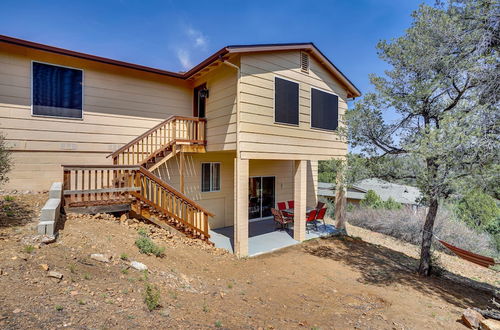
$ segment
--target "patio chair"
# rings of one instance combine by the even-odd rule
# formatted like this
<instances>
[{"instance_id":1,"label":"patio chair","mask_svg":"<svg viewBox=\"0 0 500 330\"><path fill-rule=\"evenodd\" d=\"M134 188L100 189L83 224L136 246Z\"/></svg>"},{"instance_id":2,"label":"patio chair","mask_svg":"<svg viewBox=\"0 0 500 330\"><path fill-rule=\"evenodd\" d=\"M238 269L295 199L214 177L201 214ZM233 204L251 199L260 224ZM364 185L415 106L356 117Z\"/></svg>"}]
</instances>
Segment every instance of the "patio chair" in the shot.
<instances>
[{"instance_id":1,"label":"patio chair","mask_svg":"<svg viewBox=\"0 0 500 330\"><path fill-rule=\"evenodd\" d=\"M278 202L277 204L278 208L283 214L286 217L292 217L294 216L286 212L283 211L286 209L287 209L286 203L284 202Z\"/></svg>"},{"instance_id":2,"label":"patio chair","mask_svg":"<svg viewBox=\"0 0 500 330\"><path fill-rule=\"evenodd\" d=\"M316 220L317 210L312 210L306 218L306 229L309 234L309 232L308 225L313 224L314 224L316 231L317 229L317 225Z\"/></svg>"},{"instance_id":3,"label":"patio chair","mask_svg":"<svg viewBox=\"0 0 500 330\"><path fill-rule=\"evenodd\" d=\"M287 202L288 204L288 208L292 208L293 210L294 206L294 201L292 200Z\"/></svg>"},{"instance_id":4,"label":"patio chair","mask_svg":"<svg viewBox=\"0 0 500 330\"><path fill-rule=\"evenodd\" d=\"M280 226L282 230L288 229L288 225L289 223L293 223L293 219L285 216L283 214L281 211L274 208L271 208L271 212L273 216L275 223L279 225Z\"/></svg>"},{"instance_id":5,"label":"patio chair","mask_svg":"<svg viewBox=\"0 0 500 330\"><path fill-rule=\"evenodd\" d=\"M316 220L320 220L323 221L323 225L326 226L324 218L327 210L327 208L321 208L318 212L316 218Z\"/></svg>"},{"instance_id":6,"label":"patio chair","mask_svg":"<svg viewBox=\"0 0 500 330\"><path fill-rule=\"evenodd\" d=\"M318 201L316 207L314 207L318 210L322 209L325 205L325 203L320 201Z\"/></svg>"}]
</instances>

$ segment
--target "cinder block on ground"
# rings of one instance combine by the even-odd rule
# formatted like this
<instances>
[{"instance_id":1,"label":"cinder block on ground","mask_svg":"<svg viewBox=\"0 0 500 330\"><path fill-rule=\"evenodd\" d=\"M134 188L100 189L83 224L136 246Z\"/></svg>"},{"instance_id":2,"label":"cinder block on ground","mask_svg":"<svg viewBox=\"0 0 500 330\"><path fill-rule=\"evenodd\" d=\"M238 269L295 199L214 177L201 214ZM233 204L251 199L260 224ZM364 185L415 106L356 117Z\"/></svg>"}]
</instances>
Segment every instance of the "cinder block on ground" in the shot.
<instances>
[{"instance_id":1,"label":"cinder block on ground","mask_svg":"<svg viewBox=\"0 0 500 330\"><path fill-rule=\"evenodd\" d=\"M49 221L57 222L59 220L60 214L60 209L61 199L55 198L50 198L46 203L42 209L41 211L40 222L44 222Z\"/></svg>"},{"instance_id":2,"label":"cinder block on ground","mask_svg":"<svg viewBox=\"0 0 500 330\"><path fill-rule=\"evenodd\" d=\"M55 233L55 222L53 221L43 221L38 223L38 233L41 235L46 235L53 236Z\"/></svg>"},{"instance_id":3,"label":"cinder block on ground","mask_svg":"<svg viewBox=\"0 0 500 330\"><path fill-rule=\"evenodd\" d=\"M63 187L62 182L54 182L51 186L51 187L49 191L49 198L54 198L61 199L62 197Z\"/></svg>"}]
</instances>

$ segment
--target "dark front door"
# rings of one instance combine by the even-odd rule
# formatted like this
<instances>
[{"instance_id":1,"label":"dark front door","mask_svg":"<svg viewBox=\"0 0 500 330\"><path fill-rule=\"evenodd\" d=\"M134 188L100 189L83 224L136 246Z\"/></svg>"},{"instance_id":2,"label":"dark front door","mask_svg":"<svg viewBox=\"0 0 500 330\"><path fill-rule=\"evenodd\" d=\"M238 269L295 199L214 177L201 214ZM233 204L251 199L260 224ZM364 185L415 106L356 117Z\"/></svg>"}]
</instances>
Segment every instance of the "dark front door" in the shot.
<instances>
[{"instance_id":1,"label":"dark front door","mask_svg":"<svg viewBox=\"0 0 500 330\"><path fill-rule=\"evenodd\" d=\"M205 118L206 100L208 96L208 91L206 87L206 84L203 84L199 86L194 88L193 112L193 116L196 117L201 118Z\"/></svg>"}]
</instances>

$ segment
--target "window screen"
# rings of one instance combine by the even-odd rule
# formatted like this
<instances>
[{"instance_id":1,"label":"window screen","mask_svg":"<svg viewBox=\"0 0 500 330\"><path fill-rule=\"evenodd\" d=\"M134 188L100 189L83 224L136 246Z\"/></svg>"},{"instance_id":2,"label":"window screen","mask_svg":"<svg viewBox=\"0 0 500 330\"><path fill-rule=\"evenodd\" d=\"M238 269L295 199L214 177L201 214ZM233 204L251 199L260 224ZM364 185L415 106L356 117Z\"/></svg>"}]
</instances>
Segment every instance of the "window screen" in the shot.
<instances>
[{"instance_id":1,"label":"window screen","mask_svg":"<svg viewBox=\"0 0 500 330\"><path fill-rule=\"evenodd\" d=\"M311 104L311 127L332 130L336 130L338 126L338 96L333 94L321 91L313 88L311 91L311 95L312 99Z\"/></svg>"},{"instance_id":2,"label":"window screen","mask_svg":"<svg viewBox=\"0 0 500 330\"><path fill-rule=\"evenodd\" d=\"M201 191L204 192L216 191L220 191L220 163L202 163L202 174Z\"/></svg>"},{"instance_id":3,"label":"window screen","mask_svg":"<svg viewBox=\"0 0 500 330\"><path fill-rule=\"evenodd\" d=\"M74 118L82 118L82 111L83 95L82 90L83 74L82 70L68 68L41 63L33 62L32 75L32 96L33 115L37 115Z\"/></svg>"},{"instance_id":4,"label":"window screen","mask_svg":"<svg viewBox=\"0 0 500 330\"><path fill-rule=\"evenodd\" d=\"M299 123L299 84L294 82L276 77L275 80L275 122L282 123L298 125Z\"/></svg>"}]
</instances>

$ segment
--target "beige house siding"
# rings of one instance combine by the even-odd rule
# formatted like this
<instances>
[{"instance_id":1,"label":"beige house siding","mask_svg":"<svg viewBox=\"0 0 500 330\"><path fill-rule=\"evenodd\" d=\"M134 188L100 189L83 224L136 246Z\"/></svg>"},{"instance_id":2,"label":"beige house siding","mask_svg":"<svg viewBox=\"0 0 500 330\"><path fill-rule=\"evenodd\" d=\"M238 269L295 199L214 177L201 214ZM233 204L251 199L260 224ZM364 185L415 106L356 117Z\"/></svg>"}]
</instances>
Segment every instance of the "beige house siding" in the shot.
<instances>
[{"instance_id":1,"label":"beige house siding","mask_svg":"<svg viewBox=\"0 0 500 330\"><path fill-rule=\"evenodd\" d=\"M225 65L220 65L219 67L195 81L194 86L198 86L206 82L209 93L209 97L206 102L207 133L207 151L213 151L236 150L236 116L237 74L235 69Z\"/></svg>"},{"instance_id":2,"label":"beige house siding","mask_svg":"<svg viewBox=\"0 0 500 330\"><path fill-rule=\"evenodd\" d=\"M208 221L212 229L234 225L234 164L235 152L209 152L202 154L186 154L185 161L185 194L216 215ZM249 160L249 177L256 176L275 176L275 196L276 202L294 200L294 162L289 160ZM221 189L217 192L201 192L201 165L205 162L219 162L221 167ZM179 157L174 157L154 172L154 173L177 189L180 187L179 164ZM312 162L307 171L307 206L315 207L316 203L317 169L317 162Z\"/></svg>"},{"instance_id":3,"label":"beige house siding","mask_svg":"<svg viewBox=\"0 0 500 330\"><path fill-rule=\"evenodd\" d=\"M302 72L300 68L300 51L295 51L266 53L246 54L241 55L240 120L239 136L240 148L242 158L295 159L311 159L315 160L326 159L337 156L344 156L347 151L347 144L340 141L338 135L333 132L310 128L310 95L311 87L317 88L332 92L339 96L339 116L342 116L347 108L346 99L346 91L321 64L311 57L309 74ZM299 126L280 124L274 122L274 81L275 77L285 78L299 83Z\"/></svg>"},{"instance_id":4,"label":"beige house siding","mask_svg":"<svg viewBox=\"0 0 500 330\"><path fill-rule=\"evenodd\" d=\"M111 163L110 159L105 158L107 154L141 134L148 129L173 114L192 116L192 88L188 83L181 80L71 57L0 43L0 132L5 135L7 144L13 151L14 166L5 189L42 190L48 189L53 181L60 180L62 175L60 164L101 164ZM83 120L75 119L63 119L31 116L31 64L32 60L77 68L84 70L84 85Z\"/></svg>"}]
</instances>

